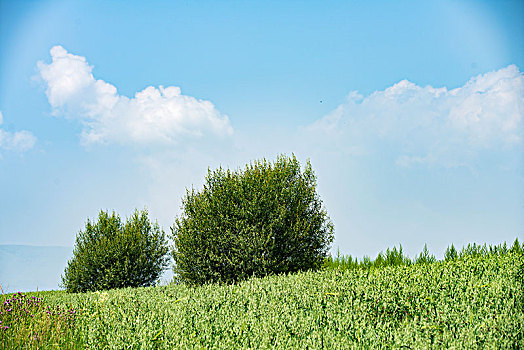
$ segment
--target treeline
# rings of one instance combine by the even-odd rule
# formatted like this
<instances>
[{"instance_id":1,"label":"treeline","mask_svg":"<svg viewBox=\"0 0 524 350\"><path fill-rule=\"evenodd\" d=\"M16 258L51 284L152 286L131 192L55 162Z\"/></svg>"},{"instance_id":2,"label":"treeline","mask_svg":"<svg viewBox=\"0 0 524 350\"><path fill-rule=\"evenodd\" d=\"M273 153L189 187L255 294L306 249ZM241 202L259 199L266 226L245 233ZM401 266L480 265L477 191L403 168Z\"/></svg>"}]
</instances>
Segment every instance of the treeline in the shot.
<instances>
[{"instance_id":1,"label":"treeline","mask_svg":"<svg viewBox=\"0 0 524 350\"><path fill-rule=\"evenodd\" d=\"M77 234L73 257L69 260L62 277L62 287L69 292L83 292L132 287L144 287L154 285L164 270L173 262L174 282L190 285L203 285L212 283L231 284L251 278L321 269L325 267L345 269L434 263L438 260L428 252L427 246L413 261L404 255L401 246L380 254L372 261L368 256L360 261L351 257L329 257L329 247L334 239L334 226L317 192L316 176L308 160L303 169L295 156L280 155L274 163L264 159L252 162L241 169L234 170L219 168L208 172L201 190L187 189L182 201L182 211L170 228L171 234L166 235L158 223L150 220L147 210L137 211L124 221L117 213L101 211L97 219L87 220L85 228ZM504 254L510 251L522 252L524 247L516 240L512 247L469 245L458 252L452 244L446 252L445 260L459 259L469 255Z\"/></svg>"},{"instance_id":2,"label":"treeline","mask_svg":"<svg viewBox=\"0 0 524 350\"><path fill-rule=\"evenodd\" d=\"M294 155L290 157L281 155L273 163L264 159L252 162L243 169L233 170L218 168L213 171L209 169L202 190L188 189L182 200L182 213L175 219L169 237L157 223L150 221L147 210L137 211L124 221L117 213L101 211L97 219L87 221L85 229L78 233L73 254L62 276L62 287L69 292L85 292L130 287L144 287L154 285L172 259L175 282L196 285L215 283L231 284L253 277L320 269L329 253L329 246L334 238L334 227L316 190L316 177L309 160L303 169ZM173 245L169 244L168 237L172 239Z\"/></svg>"},{"instance_id":3,"label":"treeline","mask_svg":"<svg viewBox=\"0 0 524 350\"><path fill-rule=\"evenodd\" d=\"M360 261L350 255L341 256L338 251L336 257L330 256L325 259L324 267L330 269L346 270L359 268L363 269L378 268L388 266L396 266L434 263L439 261L435 256L431 254L425 243L423 251L412 259L403 253L402 244L398 248L387 249L386 252L380 252L374 260L365 255ZM505 255L509 253L524 254L524 241L521 245L517 237L511 247L507 246L506 242L498 245L477 244L473 243L463 247L459 252L452 243L446 250L443 261L448 261L460 259L471 256Z\"/></svg>"}]
</instances>

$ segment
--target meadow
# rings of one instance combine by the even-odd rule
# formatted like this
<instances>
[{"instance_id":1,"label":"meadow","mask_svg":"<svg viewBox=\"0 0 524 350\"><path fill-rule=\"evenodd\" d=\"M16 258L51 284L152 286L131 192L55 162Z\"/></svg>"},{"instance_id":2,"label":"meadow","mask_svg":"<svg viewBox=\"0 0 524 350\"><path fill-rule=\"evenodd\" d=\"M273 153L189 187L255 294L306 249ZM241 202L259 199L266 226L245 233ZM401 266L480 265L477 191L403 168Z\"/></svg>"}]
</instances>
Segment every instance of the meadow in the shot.
<instances>
[{"instance_id":1,"label":"meadow","mask_svg":"<svg viewBox=\"0 0 524 350\"><path fill-rule=\"evenodd\" d=\"M356 262L350 258L331 258L322 270L250 279L233 285L210 284L199 287L173 284L146 288L131 288L79 294L58 291L29 293L19 300L39 300L41 316L26 317L27 322L6 317L5 301L0 327L0 347L7 348L172 349L323 349L390 348L418 349L425 348L524 348L524 246L518 250L475 249L444 261L423 261L386 264L387 258L395 256L391 250L382 256L382 263ZM34 325L40 321L40 340L36 339Z\"/></svg>"}]
</instances>

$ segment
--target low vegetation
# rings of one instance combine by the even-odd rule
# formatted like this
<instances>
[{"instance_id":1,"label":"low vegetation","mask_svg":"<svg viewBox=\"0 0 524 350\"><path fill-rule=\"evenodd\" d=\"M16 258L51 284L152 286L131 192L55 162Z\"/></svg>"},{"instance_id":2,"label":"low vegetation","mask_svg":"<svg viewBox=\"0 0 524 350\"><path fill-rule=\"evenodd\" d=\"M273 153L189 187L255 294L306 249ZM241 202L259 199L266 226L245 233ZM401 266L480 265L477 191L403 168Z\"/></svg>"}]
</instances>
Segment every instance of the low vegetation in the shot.
<instances>
[{"instance_id":1,"label":"low vegetation","mask_svg":"<svg viewBox=\"0 0 524 350\"><path fill-rule=\"evenodd\" d=\"M77 315L77 310L63 305L62 306L45 304L42 297L33 295L28 296L19 292L9 296L4 296L2 305L0 308L0 348L5 349L40 349L49 347L53 348L68 349L75 349L82 348L82 338L77 328L75 328L75 322Z\"/></svg>"},{"instance_id":2,"label":"low vegetation","mask_svg":"<svg viewBox=\"0 0 524 350\"><path fill-rule=\"evenodd\" d=\"M524 246L517 241L511 247L470 245L441 261L409 260L401 254L401 249L392 249L373 260L358 262L348 257L335 258L321 270L253 278L231 285L211 284L195 287L182 284L145 288L132 288L84 293L44 292L30 295L44 300L50 307L77 311L73 325L79 337L78 347L117 349L203 348L226 349L236 348L329 349L364 348L524 348ZM11 336L26 337L21 333L11 333ZM1 339L6 345L6 332Z\"/></svg>"}]
</instances>

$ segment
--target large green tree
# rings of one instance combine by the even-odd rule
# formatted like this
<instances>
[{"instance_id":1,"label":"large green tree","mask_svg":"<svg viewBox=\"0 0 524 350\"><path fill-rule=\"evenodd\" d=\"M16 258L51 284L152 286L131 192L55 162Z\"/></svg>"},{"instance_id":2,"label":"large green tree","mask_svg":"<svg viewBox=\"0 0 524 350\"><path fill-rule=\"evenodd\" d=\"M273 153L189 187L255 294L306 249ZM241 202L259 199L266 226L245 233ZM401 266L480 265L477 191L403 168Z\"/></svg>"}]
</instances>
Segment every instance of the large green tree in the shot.
<instances>
[{"instance_id":1,"label":"large green tree","mask_svg":"<svg viewBox=\"0 0 524 350\"><path fill-rule=\"evenodd\" d=\"M174 244L172 251L175 276L180 281L198 285L210 282L221 282L230 283L253 276L260 276L319 268L327 255L330 244L333 240L334 227L328 216L316 191L316 177L308 160L303 172L295 156L287 157L282 155L272 164L264 159L250 164L243 170L231 171L220 168L214 171L208 170L204 187L201 191L187 190L182 205L182 215L176 219L172 229Z\"/></svg>"},{"instance_id":2,"label":"large green tree","mask_svg":"<svg viewBox=\"0 0 524 350\"><path fill-rule=\"evenodd\" d=\"M165 234L156 223L152 224L145 209L141 213L137 210L124 224L116 213L100 212L97 221L88 220L84 230L77 235L72 259L68 263L62 278L62 285L68 292L82 292L118 288L148 286L154 284L167 266L169 259L169 249Z\"/></svg>"}]
</instances>

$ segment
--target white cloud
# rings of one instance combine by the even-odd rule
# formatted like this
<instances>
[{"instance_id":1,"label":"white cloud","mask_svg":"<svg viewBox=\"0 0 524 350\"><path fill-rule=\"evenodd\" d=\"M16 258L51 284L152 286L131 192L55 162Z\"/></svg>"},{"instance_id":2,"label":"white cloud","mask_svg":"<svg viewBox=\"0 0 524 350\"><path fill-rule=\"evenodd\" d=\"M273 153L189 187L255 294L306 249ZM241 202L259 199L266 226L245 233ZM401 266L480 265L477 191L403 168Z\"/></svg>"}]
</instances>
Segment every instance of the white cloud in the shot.
<instances>
[{"instance_id":1,"label":"white cloud","mask_svg":"<svg viewBox=\"0 0 524 350\"><path fill-rule=\"evenodd\" d=\"M89 66L85 58L68 53L62 46L55 46L50 51L52 59L50 64L38 62L40 75L47 85L46 93L54 115L80 120L83 124L82 141L87 144L95 143L154 144L176 143L182 139L202 138L212 136L227 136L233 133L228 117L220 113L211 102L181 94L180 88L173 86L157 88L150 86L135 94L132 99L118 94L116 87L102 80L96 80L92 74L92 66Z\"/></svg>"},{"instance_id":2,"label":"white cloud","mask_svg":"<svg viewBox=\"0 0 524 350\"><path fill-rule=\"evenodd\" d=\"M5 131L0 128L0 149L22 152L26 151L34 147L34 145L36 142L36 137L30 132L25 130L19 131L13 133L11 132ZM0 110L0 126L3 122L3 115Z\"/></svg>"},{"instance_id":3,"label":"white cloud","mask_svg":"<svg viewBox=\"0 0 524 350\"><path fill-rule=\"evenodd\" d=\"M381 152L386 152L396 157L396 165L405 167L420 164L438 164L446 166L464 165L484 150L505 150L523 146L524 83L524 76L514 64L505 68L472 78L464 86L450 90L446 88L421 87L411 82L404 80L382 91L377 91L366 97L354 92L350 93L345 103L341 104L331 113L308 127L306 131L319 137L319 143L328 143L337 147L343 152L354 155Z\"/></svg>"}]
</instances>

